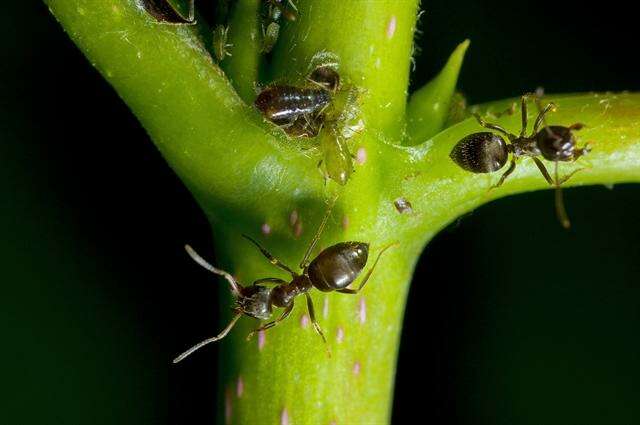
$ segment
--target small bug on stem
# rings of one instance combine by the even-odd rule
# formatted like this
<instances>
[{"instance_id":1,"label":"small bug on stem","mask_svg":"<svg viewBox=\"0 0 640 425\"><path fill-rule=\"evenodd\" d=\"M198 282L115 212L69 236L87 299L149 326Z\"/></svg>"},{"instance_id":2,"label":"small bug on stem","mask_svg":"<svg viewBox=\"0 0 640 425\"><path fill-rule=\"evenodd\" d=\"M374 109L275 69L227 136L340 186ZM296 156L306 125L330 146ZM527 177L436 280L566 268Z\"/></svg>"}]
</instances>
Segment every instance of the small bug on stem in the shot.
<instances>
[{"instance_id":1,"label":"small bug on stem","mask_svg":"<svg viewBox=\"0 0 640 425\"><path fill-rule=\"evenodd\" d=\"M522 127L519 135L515 135L498 125L486 122L477 114L473 114L481 126L501 133L507 137L509 144L500 136L491 132L481 132L470 134L458 142L451 151L450 156L455 163L465 170L475 173L489 173L497 171L503 168L510 153L511 160L508 168L502 175L497 183L489 189L500 187L509 175L515 170L517 160L521 157L531 157L545 179L549 184L555 187L556 214L563 227L570 228L570 223L564 206L561 189L561 185L583 168L575 170L566 176L560 178L558 174L558 162L573 162L590 151L588 145L578 148L572 131L581 129L585 126L579 122L568 127L560 126L543 126L546 113L555 109L555 105L551 102L544 108L539 107L540 111L534 123L533 130L530 136L526 136L528 120L527 111L527 101L530 95L524 95L521 99L521 105ZM539 158L541 155L545 160L554 161L554 178L551 177L545 166Z\"/></svg>"},{"instance_id":2,"label":"small bug on stem","mask_svg":"<svg viewBox=\"0 0 640 425\"><path fill-rule=\"evenodd\" d=\"M213 32L213 37L212 42L214 54L219 63L227 56L232 56L229 49L234 44L227 43L228 39L228 33L229 27L222 25L217 25Z\"/></svg>"},{"instance_id":3,"label":"small bug on stem","mask_svg":"<svg viewBox=\"0 0 640 425\"><path fill-rule=\"evenodd\" d=\"M266 20L267 22L266 27L263 23L263 34L262 53L270 53L278 40L280 29L280 19L282 15L289 21L295 21L297 18L297 9L294 3L290 0L266 0Z\"/></svg>"},{"instance_id":4,"label":"small bug on stem","mask_svg":"<svg viewBox=\"0 0 640 425\"><path fill-rule=\"evenodd\" d=\"M323 292L338 292L348 294L356 294L361 291L369 279L384 252L398 242L383 246L374 263L362 280L357 289L348 288L358 277L366 265L368 259L369 243L352 241L338 243L323 250L314 258L310 260L311 254L319 240L330 215L336 197L331 203L299 266L301 272L297 273L272 255L256 241L248 236L242 235L256 246L261 253L268 259L270 263L291 275L290 281L272 277L258 279L249 286L243 286L230 274L211 265L202 258L189 246L185 246L188 253L198 264L215 274L222 276L229 282L231 291L235 298L234 315L231 321L217 336L203 340L174 359L173 363L179 362L201 347L224 338L243 314L262 320L271 319L273 307L285 308L278 318L259 327L250 333L247 338L251 338L255 333L272 328L288 317L293 310L295 297L305 295L310 320L326 346L327 342L322 330L316 319L314 306L308 291L315 288Z\"/></svg>"}]
</instances>

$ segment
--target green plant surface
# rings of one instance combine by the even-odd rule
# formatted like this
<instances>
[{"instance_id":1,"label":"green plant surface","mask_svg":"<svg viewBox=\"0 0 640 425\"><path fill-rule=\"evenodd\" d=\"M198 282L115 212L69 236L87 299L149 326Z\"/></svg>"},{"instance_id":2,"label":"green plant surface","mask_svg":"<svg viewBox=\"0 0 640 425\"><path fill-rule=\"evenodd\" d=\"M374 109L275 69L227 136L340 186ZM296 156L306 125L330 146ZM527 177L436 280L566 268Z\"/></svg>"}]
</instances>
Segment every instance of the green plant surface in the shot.
<instances>
[{"instance_id":1,"label":"green plant surface","mask_svg":"<svg viewBox=\"0 0 640 425\"><path fill-rule=\"evenodd\" d=\"M464 57L469 44L469 39L458 45L439 74L431 81L411 95L407 108L407 127L408 137L407 144L412 145L418 144L428 139L442 130L449 114L450 106Z\"/></svg>"},{"instance_id":2,"label":"green plant surface","mask_svg":"<svg viewBox=\"0 0 640 425\"><path fill-rule=\"evenodd\" d=\"M358 295L312 293L318 319L327 337L331 358L309 322L303 299L298 300L290 318L261 337L245 340L256 321L244 317L222 344L220 409L232 423L381 423L389 420L394 372L406 296L415 263L426 243L442 228L462 214L499 197L549 187L531 161L524 159L502 188L488 191L500 174L474 175L459 168L448 158L453 145L464 136L482 130L474 119L467 119L413 146L402 146L406 124L407 89L411 47L417 9L417 1L342 2L327 0L297 2L301 15L296 22L285 26L268 69L273 78L299 78L319 53L336 60L345 82L362 90L361 113L366 128L349 143L357 158L355 172L343 190L324 183L316 167L320 153L313 149L300 149L300 143L269 123L239 97L226 76L212 60L193 27L158 25L132 0L44 0L70 36L134 112L168 162L194 195L211 221L219 258L214 262L245 283L266 276L286 277L266 261L240 234L253 236L292 268L298 264L326 208L324 201L339 192L339 197L319 246L323 248L339 241L354 240L371 242L369 267L382 246L398 240L399 245L386 251L366 288ZM640 177L640 95L627 93L548 96L559 108L547 118L550 124L586 123L586 127L577 134L581 143L590 141L593 151L577 164L562 164L561 173L584 166L565 186L639 181ZM490 119L492 112L505 110L516 98L475 107ZM517 133L521 118L516 114L503 116L496 122ZM231 305L228 288L221 279L221 303ZM402 198L412 207L400 213L393 203ZM254 52L237 38L236 52ZM462 60L463 44L454 55ZM438 101L446 101L446 94L437 94ZM451 92L450 76L445 92ZM551 196L548 214L553 213Z\"/></svg>"},{"instance_id":3,"label":"green plant surface","mask_svg":"<svg viewBox=\"0 0 640 425\"><path fill-rule=\"evenodd\" d=\"M259 16L261 0L238 0L232 10L228 25L229 29L229 37L228 42L232 45L229 50L232 55L222 61L221 66L242 99L247 103L251 103L255 96L255 84L258 80L260 64L261 46L262 37Z\"/></svg>"}]
</instances>

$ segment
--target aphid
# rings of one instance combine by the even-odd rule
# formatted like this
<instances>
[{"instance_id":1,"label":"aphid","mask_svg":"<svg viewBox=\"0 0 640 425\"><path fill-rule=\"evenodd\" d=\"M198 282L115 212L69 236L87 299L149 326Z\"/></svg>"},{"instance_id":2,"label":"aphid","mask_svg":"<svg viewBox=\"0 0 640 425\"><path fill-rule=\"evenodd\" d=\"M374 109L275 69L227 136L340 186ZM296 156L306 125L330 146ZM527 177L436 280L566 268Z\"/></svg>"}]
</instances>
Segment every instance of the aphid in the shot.
<instances>
[{"instance_id":1,"label":"aphid","mask_svg":"<svg viewBox=\"0 0 640 425\"><path fill-rule=\"evenodd\" d=\"M289 21L295 21L297 18L297 9L291 0L266 0L265 2L267 6L266 13L266 30L263 23L263 36L262 53L270 53L277 41L279 36L280 26L279 22L282 15Z\"/></svg>"},{"instance_id":2,"label":"aphid","mask_svg":"<svg viewBox=\"0 0 640 425\"><path fill-rule=\"evenodd\" d=\"M323 155L321 160L318 166L323 165L325 178L330 178L339 184L344 186L348 181L353 170L353 158L347 147L346 139L339 135L333 126L328 126L319 134L320 141L319 145Z\"/></svg>"},{"instance_id":3,"label":"aphid","mask_svg":"<svg viewBox=\"0 0 640 425\"><path fill-rule=\"evenodd\" d=\"M182 16L168 0L142 0L141 3L145 10L159 22L168 24L187 25L191 25L196 24L194 8L194 0L190 0L188 6L189 11L187 17Z\"/></svg>"},{"instance_id":4,"label":"aphid","mask_svg":"<svg viewBox=\"0 0 640 425\"><path fill-rule=\"evenodd\" d=\"M216 336L205 340L195 345L174 359L173 363L179 362L201 347L225 337L242 315L246 315L262 320L270 320L274 307L285 308L278 318L259 327L250 333L248 339L260 331L264 331L277 325L289 316L293 309L295 297L305 295L310 321L326 345L326 339L316 319L314 307L309 291L314 288L326 293L334 291L347 294L357 294L366 284L383 253L398 242L387 245L381 249L373 265L365 275L357 289L348 288L358 277L365 267L368 259L369 244L364 242L342 242L329 247L320 252L314 259L310 260L311 253L316 245L330 216L335 197L325 215L300 264L301 273L297 273L272 255L257 242L248 236L242 235L253 243L272 264L291 275L291 281L270 277L255 280L251 286L243 286L230 274L212 266L202 258L189 246L185 247L188 253L198 264L215 274L222 276L229 282L231 290L235 298L234 316L230 323Z\"/></svg>"},{"instance_id":5,"label":"aphid","mask_svg":"<svg viewBox=\"0 0 640 425\"><path fill-rule=\"evenodd\" d=\"M279 36L280 26L276 21L269 23L265 29L263 29L263 35L262 52L266 54L267 53L271 52L277 41Z\"/></svg>"},{"instance_id":6,"label":"aphid","mask_svg":"<svg viewBox=\"0 0 640 425\"><path fill-rule=\"evenodd\" d=\"M569 228L570 224L562 199L561 185L580 169L575 170L567 176L559 178L558 173L558 162L573 162L590 151L588 145L578 148L572 131L581 129L584 125L577 123L568 127L560 126L545 126L541 129L546 114L555 108L555 104L549 103L545 108L540 110L533 127L533 131L529 137L525 135L527 128L527 102L529 95L523 95L521 101L522 126L519 136L514 135L498 125L485 122L478 114L474 114L480 125L484 127L504 134L507 138L508 142L498 135L490 132L482 132L474 133L465 137L456 144L450 154L453 161L462 168L473 173L489 173L502 169L511 153L511 159L508 169L503 173L498 182L493 188L501 186L509 175L513 172L516 166L516 161L521 157L531 157L548 183L556 188L556 214L563 227ZM541 155L545 160L554 161L556 178L552 179L545 166L539 158Z\"/></svg>"},{"instance_id":7,"label":"aphid","mask_svg":"<svg viewBox=\"0 0 640 425\"><path fill-rule=\"evenodd\" d=\"M222 25L217 25L213 32L213 39L212 41L214 53L216 58L219 62L223 60L226 56L232 56L229 50L230 47L233 47L233 44L227 43L228 37L228 33L229 27Z\"/></svg>"}]
</instances>

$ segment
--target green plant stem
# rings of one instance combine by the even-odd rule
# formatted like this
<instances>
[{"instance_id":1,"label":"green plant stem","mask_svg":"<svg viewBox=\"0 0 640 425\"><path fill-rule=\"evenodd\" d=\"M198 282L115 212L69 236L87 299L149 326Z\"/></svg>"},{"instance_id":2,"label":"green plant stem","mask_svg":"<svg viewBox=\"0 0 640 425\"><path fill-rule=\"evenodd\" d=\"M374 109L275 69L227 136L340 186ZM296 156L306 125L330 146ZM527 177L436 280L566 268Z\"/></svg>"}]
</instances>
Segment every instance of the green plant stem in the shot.
<instances>
[{"instance_id":1,"label":"green plant stem","mask_svg":"<svg viewBox=\"0 0 640 425\"><path fill-rule=\"evenodd\" d=\"M232 55L222 61L221 66L240 96L247 104L251 104L255 97L255 92L260 63L262 37L259 18L259 13L261 4L261 0L238 0L231 11L231 17L229 21L229 38L228 42L233 45L229 49Z\"/></svg>"},{"instance_id":2,"label":"green plant stem","mask_svg":"<svg viewBox=\"0 0 640 425\"><path fill-rule=\"evenodd\" d=\"M305 302L299 299L289 320L268 331L261 347L257 338L247 343L244 338L256 322L244 317L222 344L222 412L227 411L230 423L254 423L382 423L389 419L395 364L405 300L413 268L424 245L445 225L464 213L497 197L549 187L529 160L524 160L501 189L486 191L500 174L476 175L461 170L447 157L454 144L467 134L482 130L473 118L462 121L417 146L401 146L412 30L416 11L416 1L379 1L362 8L361 2L325 1L300 2L300 19L287 28L276 49L272 70L274 76L303 73L312 55L325 48L339 57L341 76L364 90L361 109L367 128L350 145L362 160L341 193L319 247L346 240L371 242L369 267L382 246L397 240L401 244L386 252L364 290L358 295L313 293L317 317L327 336L332 357L328 359L321 341L305 318ZM246 283L263 276L282 276L240 234L250 234L293 268L297 265L325 210L324 200L337 191L332 182L326 188L316 168L318 152L300 149L298 140L289 139L242 101L202 45L193 28L157 25L130 0L46 0L53 13L91 62L114 87L143 124L169 164L192 191L212 223L219 258L216 262ZM559 109L547 118L550 124L586 123L587 127L577 133L582 142L590 140L593 150L580 164L562 164L562 174L575 167L589 165L565 185L608 184L640 180L640 98L638 94L550 96ZM513 131L519 130L519 116L502 116L498 122ZM504 110L513 99L478 107L483 112ZM412 203L412 210L401 214L393 205L401 197ZM221 302L230 304L228 289L223 284ZM395 19L395 32L388 36L392 15ZM292 215L298 216L298 224L290 225ZM548 214L553 214L551 195Z\"/></svg>"}]
</instances>

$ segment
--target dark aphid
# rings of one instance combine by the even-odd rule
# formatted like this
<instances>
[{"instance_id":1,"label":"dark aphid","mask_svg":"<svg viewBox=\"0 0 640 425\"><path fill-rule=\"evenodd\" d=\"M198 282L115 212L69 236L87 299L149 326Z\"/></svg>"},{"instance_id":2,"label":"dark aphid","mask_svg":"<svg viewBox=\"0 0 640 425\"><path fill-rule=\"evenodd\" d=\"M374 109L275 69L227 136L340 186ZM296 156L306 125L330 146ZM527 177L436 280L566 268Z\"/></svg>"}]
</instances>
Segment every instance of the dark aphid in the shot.
<instances>
[{"instance_id":1,"label":"dark aphid","mask_svg":"<svg viewBox=\"0 0 640 425\"><path fill-rule=\"evenodd\" d=\"M565 182L580 169L576 170L561 179L558 175L558 162L572 162L589 152L588 146L578 148L572 131L581 129L583 124L574 124L568 127L560 126L545 126L541 129L546 114L555 108L554 104L549 104L543 109L539 106L540 111L535 121L532 134L526 137L527 123L527 102L529 95L524 95L521 99L522 128L518 137L497 124L486 123L477 113L475 116L481 126L501 133L508 138L508 144L502 137L490 132L481 132L472 134L459 141L454 147L450 155L453 161L463 169L476 173L489 173L501 169L506 164L508 153L512 153L510 165L493 188L501 186L506 179L515 169L517 160L521 157L531 157L548 183L556 188L556 213L560 221L565 228L570 227L570 222L564 208L561 189L561 184ZM556 177L552 179L545 166L539 158L540 156L547 160L554 162Z\"/></svg>"},{"instance_id":2,"label":"dark aphid","mask_svg":"<svg viewBox=\"0 0 640 425\"><path fill-rule=\"evenodd\" d=\"M327 66L320 66L315 68L309 76L308 79L312 82L331 92L335 92L339 89L340 85L340 77L337 71L331 67Z\"/></svg>"},{"instance_id":3,"label":"dark aphid","mask_svg":"<svg viewBox=\"0 0 640 425\"><path fill-rule=\"evenodd\" d=\"M367 263L369 251L369 244L364 242L341 242L325 249L310 262L310 255L317 243L330 216L335 197L327 211L299 266L301 272L297 273L274 257L256 241L245 235L272 264L291 275L290 281L271 277L255 280L251 286L243 286L230 274L212 266L198 255L190 246L186 246L187 253L200 265L215 274L223 276L229 283L235 299L234 317L224 330L216 336L205 340L192 347L174 359L174 363L179 362L204 345L222 339L232 328L243 314L263 321L271 318L274 307L285 308L280 316L275 320L262 325L249 334L248 339L257 332L265 330L275 326L288 317L293 309L295 297L305 295L309 316L316 331L326 344L326 339L315 317L314 305L308 291L314 288L324 292L334 291L347 294L357 294L364 286L370 277L384 251L396 243L382 247L373 265L365 275L357 289L348 288L360 275Z\"/></svg>"},{"instance_id":4,"label":"dark aphid","mask_svg":"<svg viewBox=\"0 0 640 425\"><path fill-rule=\"evenodd\" d=\"M226 56L233 56L228 49L234 45L227 43L228 37L228 32L229 28L223 25L217 25L213 32L213 39L212 41L214 53L216 58L219 62L223 60Z\"/></svg>"},{"instance_id":5,"label":"dark aphid","mask_svg":"<svg viewBox=\"0 0 640 425\"><path fill-rule=\"evenodd\" d=\"M141 3L145 10L159 22L168 24L189 25L195 24L194 0L189 0L188 10L189 10L187 17L182 16L168 0L141 0Z\"/></svg>"},{"instance_id":6,"label":"dark aphid","mask_svg":"<svg viewBox=\"0 0 640 425\"><path fill-rule=\"evenodd\" d=\"M285 129L289 126L293 126L297 120L306 117L310 120L315 120L329 104L331 100L330 93L323 89L319 88L303 88L294 86L282 85L274 85L266 88L260 93L254 103L266 118Z\"/></svg>"}]
</instances>

